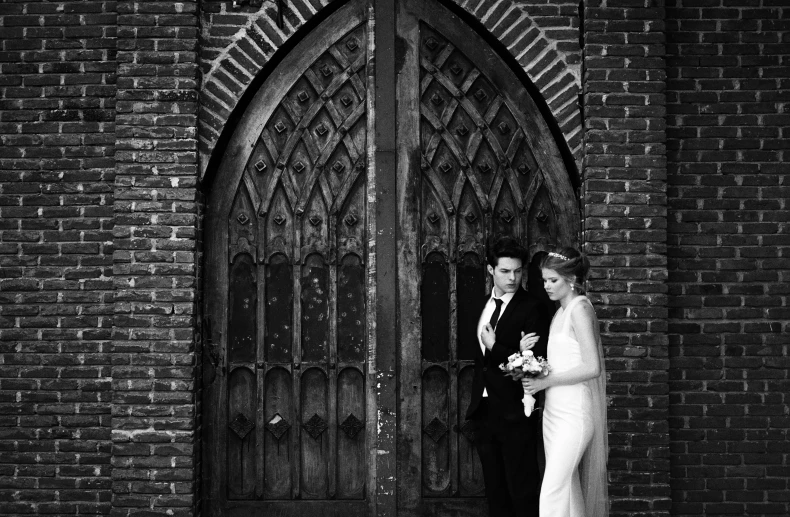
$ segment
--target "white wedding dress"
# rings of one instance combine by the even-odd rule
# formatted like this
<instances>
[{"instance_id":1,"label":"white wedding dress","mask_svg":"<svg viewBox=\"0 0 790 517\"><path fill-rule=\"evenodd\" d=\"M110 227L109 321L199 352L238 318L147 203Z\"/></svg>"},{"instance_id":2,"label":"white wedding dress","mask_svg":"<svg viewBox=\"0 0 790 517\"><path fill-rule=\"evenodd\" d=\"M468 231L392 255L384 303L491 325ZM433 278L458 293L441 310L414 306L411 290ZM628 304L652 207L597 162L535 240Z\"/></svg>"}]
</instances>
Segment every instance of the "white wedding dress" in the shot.
<instances>
[{"instance_id":1,"label":"white wedding dress","mask_svg":"<svg viewBox=\"0 0 790 517\"><path fill-rule=\"evenodd\" d=\"M540 517L600 517L608 514L606 487L606 439L605 394L602 350L599 342L602 372L601 377L577 384L554 386L546 389L543 419L543 430L546 459L546 467L540 493ZM547 359L552 369L551 375L570 370L581 364L582 360L580 345L571 335L570 314L579 303L590 303L585 296L577 296L563 309L559 310L551 327L548 344Z\"/></svg>"}]
</instances>

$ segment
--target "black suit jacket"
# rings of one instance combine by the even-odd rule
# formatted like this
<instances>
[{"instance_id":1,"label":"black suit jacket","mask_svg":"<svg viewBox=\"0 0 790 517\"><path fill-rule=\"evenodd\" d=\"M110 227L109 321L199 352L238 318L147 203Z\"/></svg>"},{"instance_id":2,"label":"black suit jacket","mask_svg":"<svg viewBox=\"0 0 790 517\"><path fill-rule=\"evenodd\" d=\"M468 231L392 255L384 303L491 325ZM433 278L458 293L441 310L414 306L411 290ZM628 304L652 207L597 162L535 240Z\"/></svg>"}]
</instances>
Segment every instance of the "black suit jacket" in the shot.
<instances>
[{"instance_id":1,"label":"black suit jacket","mask_svg":"<svg viewBox=\"0 0 790 517\"><path fill-rule=\"evenodd\" d=\"M548 308L539 300L520 287L499 317L495 331L496 337L495 344L485 357L479 345L475 357L475 366L470 405L465 418L473 419L483 397L483 390L487 388L489 412L510 421L526 420L522 403L523 391L521 383L504 374L498 366L507 362L507 357L518 351L522 331L526 334L536 332L541 340L531 349L536 356L546 357L550 318ZM467 318L463 332L470 332L477 337L477 327L480 316L490 296L479 300L479 310L475 311L477 318ZM528 420L533 420L535 413Z\"/></svg>"}]
</instances>

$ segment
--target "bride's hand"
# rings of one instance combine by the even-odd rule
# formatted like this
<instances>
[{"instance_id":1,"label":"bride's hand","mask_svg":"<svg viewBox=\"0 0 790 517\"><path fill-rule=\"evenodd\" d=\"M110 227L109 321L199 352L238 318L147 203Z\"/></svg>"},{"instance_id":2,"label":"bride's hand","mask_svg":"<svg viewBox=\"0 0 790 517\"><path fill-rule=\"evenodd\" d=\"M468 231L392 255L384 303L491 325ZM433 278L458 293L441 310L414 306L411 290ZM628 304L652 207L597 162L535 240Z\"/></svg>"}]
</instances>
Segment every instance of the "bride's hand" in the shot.
<instances>
[{"instance_id":1,"label":"bride's hand","mask_svg":"<svg viewBox=\"0 0 790 517\"><path fill-rule=\"evenodd\" d=\"M526 377L521 379L522 385L524 389L525 393L532 395L546 388L545 379L539 378Z\"/></svg>"},{"instance_id":2,"label":"bride's hand","mask_svg":"<svg viewBox=\"0 0 790 517\"><path fill-rule=\"evenodd\" d=\"M520 346L520 351L524 351L529 350L534 347L539 340L539 336L536 335L536 333L530 333L525 335L524 332L520 332L522 336L519 344Z\"/></svg>"}]
</instances>

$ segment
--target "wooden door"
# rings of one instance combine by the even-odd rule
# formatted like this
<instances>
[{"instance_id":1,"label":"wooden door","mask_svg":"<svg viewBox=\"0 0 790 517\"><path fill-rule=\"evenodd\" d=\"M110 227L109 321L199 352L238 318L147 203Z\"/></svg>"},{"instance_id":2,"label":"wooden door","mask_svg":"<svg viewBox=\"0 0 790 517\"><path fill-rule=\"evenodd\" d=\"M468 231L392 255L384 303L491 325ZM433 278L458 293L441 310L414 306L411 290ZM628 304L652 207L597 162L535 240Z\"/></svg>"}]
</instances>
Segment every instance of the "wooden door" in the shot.
<instances>
[{"instance_id":1,"label":"wooden door","mask_svg":"<svg viewBox=\"0 0 790 517\"><path fill-rule=\"evenodd\" d=\"M458 321L480 316L469 309L488 292L485 257L487 240L504 235L514 236L527 246L531 255L576 242L578 231L578 206L557 146L536 105L514 72L480 35L436 1L403 0L398 9L398 37L402 52L398 86L398 219L399 223L400 367L398 497L401 513L415 515L485 515L483 474L473 445L474 431L464 418L470 399L476 336L457 334Z\"/></svg>"},{"instance_id":2,"label":"wooden door","mask_svg":"<svg viewBox=\"0 0 790 517\"><path fill-rule=\"evenodd\" d=\"M205 248L206 320L204 363L203 487L206 515L366 515L372 499L369 460L375 403L367 379L370 329L368 311L371 303L369 246L374 222L368 206L371 186L369 179L369 15L365 1L353 1L341 9L291 51L261 87L232 137L209 197Z\"/></svg>"},{"instance_id":3,"label":"wooden door","mask_svg":"<svg viewBox=\"0 0 790 517\"><path fill-rule=\"evenodd\" d=\"M206 516L295 515L481 515L484 486L471 430L463 418L469 398L475 336L457 335L457 321L476 317L469 303L486 292L485 245L487 238L505 233L520 238L533 253L575 241L578 230L577 204L552 135L521 81L477 33L435 0L350 0L311 31L264 80L235 129L210 190L206 217L204 269L202 491Z\"/></svg>"}]
</instances>

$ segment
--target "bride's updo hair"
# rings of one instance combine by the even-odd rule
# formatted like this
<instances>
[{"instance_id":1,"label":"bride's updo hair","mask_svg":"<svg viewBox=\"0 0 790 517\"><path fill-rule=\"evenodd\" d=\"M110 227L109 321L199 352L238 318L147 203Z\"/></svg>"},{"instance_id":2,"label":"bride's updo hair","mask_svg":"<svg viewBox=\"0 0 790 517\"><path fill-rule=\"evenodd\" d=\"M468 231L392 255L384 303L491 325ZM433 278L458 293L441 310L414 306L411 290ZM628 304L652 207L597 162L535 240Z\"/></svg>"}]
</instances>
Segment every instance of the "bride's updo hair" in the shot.
<instances>
[{"instance_id":1,"label":"bride's updo hair","mask_svg":"<svg viewBox=\"0 0 790 517\"><path fill-rule=\"evenodd\" d=\"M589 270L589 262L586 256L575 249L570 247L566 247L546 254L541 261L540 266L541 269L550 269L555 271L561 276L571 282L575 290L580 293L584 293L584 283L587 277Z\"/></svg>"}]
</instances>

